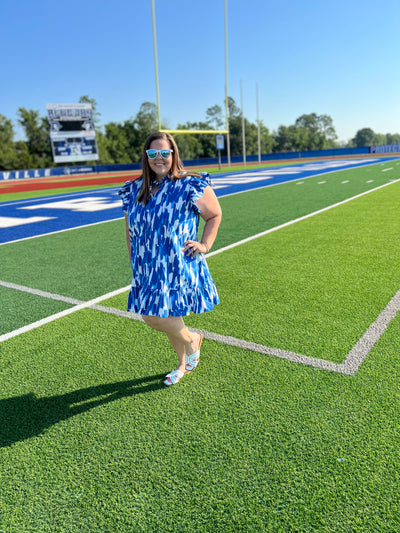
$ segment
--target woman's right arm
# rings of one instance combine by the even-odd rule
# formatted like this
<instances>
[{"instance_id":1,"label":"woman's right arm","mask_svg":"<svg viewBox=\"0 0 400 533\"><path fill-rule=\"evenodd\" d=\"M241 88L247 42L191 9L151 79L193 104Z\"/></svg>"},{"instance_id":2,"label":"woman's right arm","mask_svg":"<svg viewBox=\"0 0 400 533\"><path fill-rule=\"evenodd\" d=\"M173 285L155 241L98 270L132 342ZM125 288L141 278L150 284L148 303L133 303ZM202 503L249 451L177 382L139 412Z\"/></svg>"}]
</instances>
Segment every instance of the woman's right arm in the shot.
<instances>
[{"instance_id":1,"label":"woman's right arm","mask_svg":"<svg viewBox=\"0 0 400 533\"><path fill-rule=\"evenodd\" d=\"M129 260L131 257L131 245L129 232L129 228L128 217L127 213L125 213L126 232L126 238L129 255Z\"/></svg>"}]
</instances>

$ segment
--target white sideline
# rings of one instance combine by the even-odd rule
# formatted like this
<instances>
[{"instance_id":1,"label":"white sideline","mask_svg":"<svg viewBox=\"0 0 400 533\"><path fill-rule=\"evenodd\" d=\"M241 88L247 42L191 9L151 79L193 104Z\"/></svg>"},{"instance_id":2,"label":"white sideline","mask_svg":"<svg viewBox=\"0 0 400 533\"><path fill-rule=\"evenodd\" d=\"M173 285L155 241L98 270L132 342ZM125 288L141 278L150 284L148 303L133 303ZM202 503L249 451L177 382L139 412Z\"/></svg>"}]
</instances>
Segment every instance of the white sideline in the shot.
<instances>
[{"instance_id":1,"label":"white sideline","mask_svg":"<svg viewBox=\"0 0 400 533\"><path fill-rule=\"evenodd\" d=\"M369 352L385 331L400 309L400 289L378 317L369 327L349 353L343 363L338 364L328 361L261 345L227 336L201 330L206 338L225 344L250 350L326 370L348 375L354 375ZM0 286L6 287L73 304L77 303L73 307L45 318L13 331L0 336L0 343L85 308L93 308L101 311L136 320L140 320L139 316L116 309L96 305L100 302L129 290L131 285L116 290L86 302L80 302L74 299L6 282L0 281ZM280 225L217 250L206 255L207 258L231 249L260 237L309 218L344 204L387 186L400 181L397 179L349 198L337 203Z\"/></svg>"},{"instance_id":2,"label":"white sideline","mask_svg":"<svg viewBox=\"0 0 400 533\"><path fill-rule=\"evenodd\" d=\"M219 343L248 350L324 370L351 376L354 375L373 347L383 334L400 309L400 289L373 323L367 329L347 355L343 363L335 363L328 360L316 358L280 349L274 348L248 341L203 330L194 330L201 332L205 338ZM86 307L102 312L137 321L143 321L139 315L111 307L97 305L95 302L129 290L130 286L112 292L88 302L82 302L78 300L6 282L0 281L0 285L17 290L59 301L77 304L72 309L49 317L55 319L74 312ZM0 338L0 342L7 339L1 338L14 336L49 322L46 318L31 325L12 332L16 335L6 334Z\"/></svg>"},{"instance_id":3,"label":"white sideline","mask_svg":"<svg viewBox=\"0 0 400 533\"><path fill-rule=\"evenodd\" d=\"M298 218L269 229L263 232L259 233L227 246L219 249L214 252L210 252L206 257L212 257L212 256L231 249L242 244L249 242L260 237L302 221L327 211L331 209L342 205L376 191L380 189L393 184L400 181L400 179L392 181L349 198L321 209Z\"/></svg>"},{"instance_id":4,"label":"white sideline","mask_svg":"<svg viewBox=\"0 0 400 533\"><path fill-rule=\"evenodd\" d=\"M52 315L45 318L22 327L18 329L0 336L0 343L9 339L37 328L41 326L54 321L58 319L69 315L81 310L92 306L97 304L97 303L122 293L128 290L131 287L129 286L116 290L96 298L89 301L78 304L71 308ZM6 286L2 282L1 285Z\"/></svg>"}]
</instances>

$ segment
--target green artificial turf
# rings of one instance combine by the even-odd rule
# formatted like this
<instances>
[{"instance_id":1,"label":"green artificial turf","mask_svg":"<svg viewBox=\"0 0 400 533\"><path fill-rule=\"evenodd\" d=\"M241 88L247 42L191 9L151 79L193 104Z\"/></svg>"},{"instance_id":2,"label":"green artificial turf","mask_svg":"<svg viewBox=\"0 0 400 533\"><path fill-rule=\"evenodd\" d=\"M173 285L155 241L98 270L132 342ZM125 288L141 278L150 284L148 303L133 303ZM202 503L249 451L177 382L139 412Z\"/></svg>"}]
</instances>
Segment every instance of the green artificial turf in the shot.
<instances>
[{"instance_id":1,"label":"green artificial turf","mask_svg":"<svg viewBox=\"0 0 400 533\"><path fill-rule=\"evenodd\" d=\"M88 300L130 283L130 266L125 237L124 219L96 225L0 246L1 279L22 285L66 296L84 300ZM20 266L25 264L29 264L29 270Z\"/></svg>"},{"instance_id":2,"label":"green artificial turf","mask_svg":"<svg viewBox=\"0 0 400 533\"><path fill-rule=\"evenodd\" d=\"M178 386L166 389L161 383L162 376L177 363L165 338L140 323L85 310L3 344L0 378L0 456L2 466L0 512L1 531L93 531L228 531L355 531L396 531L400 527L399 506L398 442L399 392L397 379L400 367L393 351L399 351L399 319L394 322L355 377L337 375L205 340L200 367L192 375L186 376Z\"/></svg>"},{"instance_id":3,"label":"green artificial turf","mask_svg":"<svg viewBox=\"0 0 400 533\"><path fill-rule=\"evenodd\" d=\"M88 300L130 284L131 273L125 240L124 220L122 219L102 224L0 246L1 280L83 300ZM389 183L392 178L391 171L381 172L389 166L379 164L349 171L332 173L324 177L325 184L318 184L319 177L308 178L301 184L293 182L224 197L220 200L223 212L223 219L213 251L245 238L313 212L380 185ZM23 311L18 321L30 322L29 313L24 317ZM229 273L229 279L236 280L224 264L222 269ZM286 311L281 308L279 316ZM263 334L262 343L267 342ZM262 264L268 264L261 258ZM232 257L237 257L234 250ZM264 295L267 289L263 286ZM29 268L21 267L29 264Z\"/></svg>"},{"instance_id":4,"label":"green artificial turf","mask_svg":"<svg viewBox=\"0 0 400 533\"><path fill-rule=\"evenodd\" d=\"M69 305L61 302L52 300L35 295L0 286L1 315L0 316L0 335L4 334L41 319L45 316L52 315L70 307Z\"/></svg>"},{"instance_id":5,"label":"green artificial turf","mask_svg":"<svg viewBox=\"0 0 400 533\"><path fill-rule=\"evenodd\" d=\"M210 258L208 262L222 302L210 313L188 317L187 323L194 327L252 342L339 363L344 361L349 351L385 307L400 287L400 273L397 267L400 261L400 250L397 244L399 229L397 218L397 207L400 200L400 184L396 183L346 204L236 247ZM126 309L126 293L110 299L106 304L122 309Z\"/></svg>"},{"instance_id":6,"label":"green artificial turf","mask_svg":"<svg viewBox=\"0 0 400 533\"><path fill-rule=\"evenodd\" d=\"M384 308L400 287L400 249L397 244L400 227L397 214L400 197L400 182L326 212L229 250L208 260L223 303L211 314L190 318L191 325L242 339L315 357L342 362L351 348Z\"/></svg>"},{"instance_id":7,"label":"green artificial turf","mask_svg":"<svg viewBox=\"0 0 400 533\"><path fill-rule=\"evenodd\" d=\"M390 182L391 180L400 178L400 163L390 162L383 164L379 164L316 176L225 197L220 200L223 210L223 217L215 248L226 245L232 232L237 240L243 239L269 228L274 227L352 197ZM393 171L382 171L393 166Z\"/></svg>"},{"instance_id":8,"label":"green artificial turf","mask_svg":"<svg viewBox=\"0 0 400 533\"><path fill-rule=\"evenodd\" d=\"M90 291L89 286L98 280L100 292L94 292L95 296L102 294L101 287L105 287L104 294L111 285L115 288L129 282L129 265L126 259L124 224L123 220L85 228L80 228L58 234L41 237L18 243L11 243L0 247L0 258L2 266L1 279L29 285L29 281L41 289L50 279L50 288L45 289L63 294L66 289L66 295L85 298ZM220 200L223 211L223 219L213 250L217 249L330 205L389 182L392 178L391 172L382 172L389 164L383 165L375 165L343 172L335 172L325 176L326 184L318 185L319 177L308 178L300 186L297 181L225 197ZM21 269L20 264L29 259L30 270ZM345 185L340 184L344 179L350 181ZM46 269L46 276L43 276L43 265ZM69 281L63 283L63 278ZM366 183L373 179L373 183Z\"/></svg>"},{"instance_id":9,"label":"green artificial turf","mask_svg":"<svg viewBox=\"0 0 400 533\"><path fill-rule=\"evenodd\" d=\"M341 375L208 340L203 343L199 368L171 389L162 386L162 379L178 362L165 336L133 320L85 309L0 344L0 533L39 532L226 532L390 532L399 531L399 384L400 317L395 318L353 377ZM211 313L187 319L188 325L339 362L400 286L398 245L400 184L395 184L207 259L222 299ZM105 224L11 244L0 246L1 279L85 300L130 284L130 269L125 243L123 219ZM365 174L358 173L345 185L342 172L324 176L325 185L315 178L220 199L225 216L214 250L388 181L391 173L367 167L375 182L367 185ZM1 303L11 310L8 327L19 327L24 310L30 308L26 323L68 306L33 296L1 288ZM126 293L101 303L125 309Z\"/></svg>"}]
</instances>

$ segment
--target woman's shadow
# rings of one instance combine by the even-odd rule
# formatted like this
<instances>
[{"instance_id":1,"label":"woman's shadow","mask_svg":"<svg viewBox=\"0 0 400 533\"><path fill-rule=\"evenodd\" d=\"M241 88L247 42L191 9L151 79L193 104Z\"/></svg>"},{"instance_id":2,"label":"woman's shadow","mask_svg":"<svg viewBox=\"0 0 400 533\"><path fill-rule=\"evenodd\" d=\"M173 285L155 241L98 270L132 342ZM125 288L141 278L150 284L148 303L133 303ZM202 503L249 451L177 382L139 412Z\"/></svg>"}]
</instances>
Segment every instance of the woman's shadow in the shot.
<instances>
[{"instance_id":1,"label":"woman's shadow","mask_svg":"<svg viewBox=\"0 0 400 533\"><path fill-rule=\"evenodd\" d=\"M164 387L161 380L165 376L161 374L132 380L90 387L61 395L44 398L36 398L33 393L0 400L0 447L9 446L16 442L21 441L40 434L46 429L61 421L90 410L100 405L106 404L119 399L157 390Z\"/></svg>"}]
</instances>

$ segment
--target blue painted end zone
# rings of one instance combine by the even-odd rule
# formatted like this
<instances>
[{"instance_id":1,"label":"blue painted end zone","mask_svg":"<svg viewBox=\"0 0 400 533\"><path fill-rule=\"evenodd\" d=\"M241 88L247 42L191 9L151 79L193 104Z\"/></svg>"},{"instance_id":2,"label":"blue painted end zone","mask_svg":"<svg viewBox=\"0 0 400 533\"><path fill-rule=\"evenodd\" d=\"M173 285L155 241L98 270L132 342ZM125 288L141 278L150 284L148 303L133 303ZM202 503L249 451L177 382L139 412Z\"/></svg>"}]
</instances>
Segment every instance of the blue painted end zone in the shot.
<instances>
[{"instance_id":1,"label":"blue painted end zone","mask_svg":"<svg viewBox=\"0 0 400 533\"><path fill-rule=\"evenodd\" d=\"M101 189L93 191L66 194L5 203L0 205L0 244L16 241L65 230L122 218L121 201L117 191L120 187L114 188Z\"/></svg>"},{"instance_id":2,"label":"blue painted end zone","mask_svg":"<svg viewBox=\"0 0 400 533\"><path fill-rule=\"evenodd\" d=\"M28 200L0 203L0 244L8 243L75 228L122 218L121 202L117 192L119 187L105 189L38 198ZM305 179L309 177L342 170L400 159L399 157L383 157L378 159L337 160L258 169L252 169L247 171L231 172L214 175L212 179L216 195L220 197L237 193L290 181Z\"/></svg>"}]
</instances>

